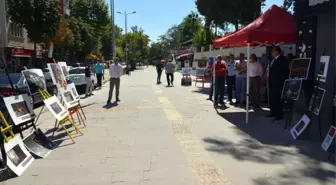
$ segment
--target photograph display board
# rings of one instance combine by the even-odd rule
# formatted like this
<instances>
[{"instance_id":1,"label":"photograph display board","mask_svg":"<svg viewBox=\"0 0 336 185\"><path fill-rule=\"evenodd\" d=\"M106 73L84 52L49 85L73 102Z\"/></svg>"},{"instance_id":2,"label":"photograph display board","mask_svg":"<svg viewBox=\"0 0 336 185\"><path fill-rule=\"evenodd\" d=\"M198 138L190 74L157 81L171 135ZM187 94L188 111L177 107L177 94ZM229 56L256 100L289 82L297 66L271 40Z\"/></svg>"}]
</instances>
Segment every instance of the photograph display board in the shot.
<instances>
[{"instance_id":1,"label":"photograph display board","mask_svg":"<svg viewBox=\"0 0 336 185\"><path fill-rule=\"evenodd\" d=\"M62 98L64 101L66 105L66 108L70 108L78 105L78 99L76 99L74 93L73 95L73 90L68 87L66 89L62 88L61 87L60 91Z\"/></svg>"},{"instance_id":2,"label":"photograph display board","mask_svg":"<svg viewBox=\"0 0 336 185\"><path fill-rule=\"evenodd\" d=\"M46 88L46 81L42 70L40 69L30 69L26 70L23 70L22 73L25 78L27 82L30 93L31 94L39 93L39 90L45 90Z\"/></svg>"},{"instance_id":3,"label":"photograph display board","mask_svg":"<svg viewBox=\"0 0 336 185\"><path fill-rule=\"evenodd\" d=\"M61 68L64 76L67 77L69 74L67 69L67 65L66 62L58 62L58 64Z\"/></svg>"},{"instance_id":4,"label":"photograph display board","mask_svg":"<svg viewBox=\"0 0 336 185\"><path fill-rule=\"evenodd\" d=\"M80 100L80 97L78 93L74 83L71 83L67 85L67 89L71 89L72 93L74 96L76 100Z\"/></svg>"},{"instance_id":5,"label":"photograph display board","mask_svg":"<svg viewBox=\"0 0 336 185\"><path fill-rule=\"evenodd\" d=\"M187 76L192 75L193 71L191 67L186 67L182 68L181 72L182 70L182 75L186 75Z\"/></svg>"},{"instance_id":6,"label":"photograph display board","mask_svg":"<svg viewBox=\"0 0 336 185\"><path fill-rule=\"evenodd\" d=\"M328 132L328 133L325 138L321 146L324 150L324 151L328 151L328 150L330 146L333 142L335 138L336 132L336 127L332 126L331 126Z\"/></svg>"},{"instance_id":7,"label":"photograph display board","mask_svg":"<svg viewBox=\"0 0 336 185\"><path fill-rule=\"evenodd\" d=\"M325 82L326 82L327 75L328 69L329 64L330 56L321 56L318 69L318 74L317 74L320 80L320 81Z\"/></svg>"},{"instance_id":8,"label":"photograph display board","mask_svg":"<svg viewBox=\"0 0 336 185\"><path fill-rule=\"evenodd\" d=\"M54 116L58 121L59 121L63 119L67 116L68 116L68 111L64 108L55 95L43 101L49 110Z\"/></svg>"},{"instance_id":9,"label":"photograph display board","mask_svg":"<svg viewBox=\"0 0 336 185\"><path fill-rule=\"evenodd\" d=\"M290 71L290 75L289 78L293 79L297 78L302 79L307 79L309 71L310 64L311 62L311 58L297 58L299 59L294 59L292 63Z\"/></svg>"},{"instance_id":10,"label":"photograph display board","mask_svg":"<svg viewBox=\"0 0 336 185\"><path fill-rule=\"evenodd\" d=\"M47 65L49 70L51 74L51 79L52 77L53 84L59 87L64 87L66 84L66 80L61 67L58 64L54 63L48 63Z\"/></svg>"},{"instance_id":11,"label":"photograph display board","mask_svg":"<svg viewBox=\"0 0 336 185\"><path fill-rule=\"evenodd\" d=\"M298 122L290 131L293 138L296 139L302 134L308 125L309 125L310 121L309 117L305 115L303 115L301 119Z\"/></svg>"},{"instance_id":12,"label":"photograph display board","mask_svg":"<svg viewBox=\"0 0 336 185\"><path fill-rule=\"evenodd\" d=\"M27 149L25 147L20 137L16 136L7 143L4 144L5 151L7 155L7 166L18 176L20 176L31 164L34 160L34 159Z\"/></svg>"},{"instance_id":13,"label":"photograph display board","mask_svg":"<svg viewBox=\"0 0 336 185\"><path fill-rule=\"evenodd\" d=\"M15 125L18 125L25 122L32 120L35 116L35 114L32 108L32 106L27 106L31 103L27 94L22 94L22 95L6 97L4 98L3 99L5 103L7 110L9 113Z\"/></svg>"},{"instance_id":14,"label":"photograph display board","mask_svg":"<svg viewBox=\"0 0 336 185\"><path fill-rule=\"evenodd\" d=\"M285 80L282 92L281 97L283 100L298 100L299 98L300 93L302 85L302 79L289 79Z\"/></svg>"},{"instance_id":15,"label":"photograph display board","mask_svg":"<svg viewBox=\"0 0 336 185\"><path fill-rule=\"evenodd\" d=\"M37 156L44 158L48 156L51 152L51 151L57 147L57 145L48 139L39 128L36 131L30 134L25 138L24 138L23 142L26 147L29 151Z\"/></svg>"},{"instance_id":16,"label":"photograph display board","mask_svg":"<svg viewBox=\"0 0 336 185\"><path fill-rule=\"evenodd\" d=\"M314 114L319 115L320 109L322 105L325 93L325 89L320 88L315 86L314 91L312 92L314 92L310 100L309 107L308 106L309 111L313 112Z\"/></svg>"}]
</instances>

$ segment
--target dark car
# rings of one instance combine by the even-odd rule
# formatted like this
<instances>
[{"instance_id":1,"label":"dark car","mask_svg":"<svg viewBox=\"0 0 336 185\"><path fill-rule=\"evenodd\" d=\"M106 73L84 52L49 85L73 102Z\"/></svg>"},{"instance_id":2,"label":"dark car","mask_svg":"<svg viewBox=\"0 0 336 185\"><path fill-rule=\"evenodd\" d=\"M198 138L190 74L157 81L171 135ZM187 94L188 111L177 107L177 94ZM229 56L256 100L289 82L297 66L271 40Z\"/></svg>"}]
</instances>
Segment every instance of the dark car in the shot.
<instances>
[{"instance_id":1,"label":"dark car","mask_svg":"<svg viewBox=\"0 0 336 185\"><path fill-rule=\"evenodd\" d=\"M8 78L6 75L0 75L0 96L5 97L20 94L27 94L31 96L31 103L35 105L40 103L44 101L43 100L41 96L38 92L31 95L29 91L29 90L27 82L21 73L16 73L14 74L10 74L10 78L13 84L14 88L14 90L13 90ZM48 82L46 84L48 92L53 95L56 91L57 90L55 85L51 82L52 83Z\"/></svg>"}]
</instances>

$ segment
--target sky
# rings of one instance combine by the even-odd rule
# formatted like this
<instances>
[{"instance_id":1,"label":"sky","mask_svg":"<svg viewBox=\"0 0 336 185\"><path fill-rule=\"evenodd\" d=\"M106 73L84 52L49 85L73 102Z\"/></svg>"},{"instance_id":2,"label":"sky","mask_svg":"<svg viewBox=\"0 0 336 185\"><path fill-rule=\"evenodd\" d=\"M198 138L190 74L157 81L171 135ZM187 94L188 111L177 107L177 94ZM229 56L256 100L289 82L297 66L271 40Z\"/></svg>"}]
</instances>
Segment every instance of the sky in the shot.
<instances>
[{"instance_id":1,"label":"sky","mask_svg":"<svg viewBox=\"0 0 336 185\"><path fill-rule=\"evenodd\" d=\"M165 34L168 29L173 25L179 24L185 16L186 16L192 11L197 11L195 3L195 0L135 0L114 0L115 10L115 23L124 30L125 26L125 21L124 16L116 13L117 11L124 12L126 9L126 13L136 11L136 14L132 14L128 16L128 31L131 26L137 25L142 28L152 41L156 41L159 36ZM279 6L282 5L283 0L266 0L266 7L264 7L263 11L267 10L271 6L275 4ZM105 0L109 5L110 8L110 0Z\"/></svg>"}]
</instances>

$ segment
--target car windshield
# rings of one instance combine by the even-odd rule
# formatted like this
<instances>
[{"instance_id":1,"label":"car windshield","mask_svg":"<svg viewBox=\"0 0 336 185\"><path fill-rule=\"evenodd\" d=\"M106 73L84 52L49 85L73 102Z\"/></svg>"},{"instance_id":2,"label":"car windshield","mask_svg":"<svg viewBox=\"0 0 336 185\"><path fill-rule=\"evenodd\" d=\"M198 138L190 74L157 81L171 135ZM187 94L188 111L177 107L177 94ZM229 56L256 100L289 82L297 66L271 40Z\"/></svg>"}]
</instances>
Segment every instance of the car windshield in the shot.
<instances>
[{"instance_id":1,"label":"car windshield","mask_svg":"<svg viewBox=\"0 0 336 185\"><path fill-rule=\"evenodd\" d=\"M17 84L21 78L23 76L19 75L10 75L11 80L13 84ZM0 84L10 84L7 76L0 76Z\"/></svg>"},{"instance_id":2,"label":"car windshield","mask_svg":"<svg viewBox=\"0 0 336 185\"><path fill-rule=\"evenodd\" d=\"M74 68L76 69L71 69L69 70L69 74L85 74L85 68Z\"/></svg>"}]
</instances>

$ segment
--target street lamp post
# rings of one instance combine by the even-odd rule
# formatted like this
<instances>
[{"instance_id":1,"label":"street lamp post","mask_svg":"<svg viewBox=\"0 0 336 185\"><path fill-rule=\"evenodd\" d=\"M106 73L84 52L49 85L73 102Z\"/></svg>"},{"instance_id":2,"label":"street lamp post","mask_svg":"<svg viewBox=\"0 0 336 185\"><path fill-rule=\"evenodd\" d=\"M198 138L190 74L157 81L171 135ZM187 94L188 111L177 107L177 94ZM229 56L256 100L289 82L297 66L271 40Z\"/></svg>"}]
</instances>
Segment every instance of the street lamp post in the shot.
<instances>
[{"instance_id":1,"label":"street lamp post","mask_svg":"<svg viewBox=\"0 0 336 185\"><path fill-rule=\"evenodd\" d=\"M127 27L128 27L127 24L127 16L131 14L135 14L137 12L135 11L128 13L127 13L125 9L124 13L120 12L116 12L119 14L124 15L125 19L125 62L128 69L128 48L129 50L128 45L128 41L127 32L128 34Z\"/></svg>"},{"instance_id":2,"label":"street lamp post","mask_svg":"<svg viewBox=\"0 0 336 185\"><path fill-rule=\"evenodd\" d=\"M111 17L112 35L112 57L115 57L116 56L115 37L115 28L114 13L114 0L110 0Z\"/></svg>"}]
</instances>

